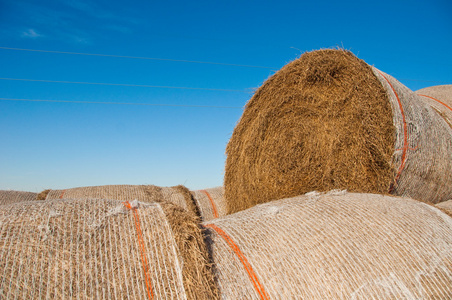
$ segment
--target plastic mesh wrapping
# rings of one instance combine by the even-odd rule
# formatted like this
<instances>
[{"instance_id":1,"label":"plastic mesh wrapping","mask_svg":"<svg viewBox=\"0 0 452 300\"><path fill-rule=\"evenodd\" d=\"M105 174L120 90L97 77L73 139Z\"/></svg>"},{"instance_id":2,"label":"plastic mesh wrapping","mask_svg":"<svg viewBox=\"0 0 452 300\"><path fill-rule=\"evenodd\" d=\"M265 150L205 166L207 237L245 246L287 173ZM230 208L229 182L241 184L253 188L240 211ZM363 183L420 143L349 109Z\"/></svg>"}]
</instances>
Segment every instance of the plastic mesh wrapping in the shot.
<instances>
[{"instance_id":1,"label":"plastic mesh wrapping","mask_svg":"<svg viewBox=\"0 0 452 300\"><path fill-rule=\"evenodd\" d=\"M200 214L203 221L208 221L220 217L227 215L227 206L224 197L224 189L221 185L221 187L210 188L202 190L196 190L191 192L193 196L199 209Z\"/></svg>"},{"instance_id":2,"label":"plastic mesh wrapping","mask_svg":"<svg viewBox=\"0 0 452 300\"><path fill-rule=\"evenodd\" d=\"M405 198L368 194L357 194L335 191L328 194L310 193L306 195L267 203L228 216L203 223L210 235L210 244L220 291L223 299L450 299L452 295L452 218L430 205Z\"/></svg>"},{"instance_id":3,"label":"plastic mesh wrapping","mask_svg":"<svg viewBox=\"0 0 452 300\"><path fill-rule=\"evenodd\" d=\"M389 191L395 195L436 203L452 199L452 127L431 103L427 102L428 98L419 96L391 76L373 68L374 73L386 90L392 107L394 124L396 131L395 151L393 155L393 161L396 172L393 188Z\"/></svg>"},{"instance_id":4,"label":"plastic mesh wrapping","mask_svg":"<svg viewBox=\"0 0 452 300\"><path fill-rule=\"evenodd\" d=\"M145 202L167 201L175 204L185 209L189 209L184 196L176 187L161 187L150 185L105 185L103 186L97 186L79 187L62 190L51 190L47 196L46 200L59 199L114 199L124 201L131 201L135 199Z\"/></svg>"},{"instance_id":5,"label":"plastic mesh wrapping","mask_svg":"<svg viewBox=\"0 0 452 300\"><path fill-rule=\"evenodd\" d=\"M19 191L7 190L0 190L0 205L5 205L15 203L17 202L30 201L36 200L37 194L38 193L28 192Z\"/></svg>"},{"instance_id":6,"label":"plastic mesh wrapping","mask_svg":"<svg viewBox=\"0 0 452 300\"><path fill-rule=\"evenodd\" d=\"M149 299L149 289L146 282L151 282L151 292L155 299L186 299L177 249L171 230L160 204L140 204L136 211L141 227L144 252L140 252L140 246L136 225L136 216L118 200L66 200L19 203L0 207L0 299L50 299ZM149 268L147 273L143 270L146 264Z\"/></svg>"}]
</instances>

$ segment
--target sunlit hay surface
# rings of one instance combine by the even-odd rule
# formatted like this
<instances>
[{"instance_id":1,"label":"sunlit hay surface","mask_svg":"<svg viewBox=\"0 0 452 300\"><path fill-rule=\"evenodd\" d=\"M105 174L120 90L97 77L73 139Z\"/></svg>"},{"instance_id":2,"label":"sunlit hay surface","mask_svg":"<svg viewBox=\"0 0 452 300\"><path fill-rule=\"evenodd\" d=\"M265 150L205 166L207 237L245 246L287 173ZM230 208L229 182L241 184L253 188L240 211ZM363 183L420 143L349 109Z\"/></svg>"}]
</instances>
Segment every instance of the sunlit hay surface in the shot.
<instances>
[{"instance_id":1,"label":"sunlit hay surface","mask_svg":"<svg viewBox=\"0 0 452 300\"><path fill-rule=\"evenodd\" d=\"M391 107L384 89L367 64L348 51L342 50L320 50L303 54L300 58L286 65L267 80L256 92L246 106L243 114L234 131L226 149L227 156L224 182L226 199L229 213L236 212L260 203L301 194L314 190L323 191L334 189L345 189L356 192L388 193L389 186L394 176L394 169L391 163L391 156L394 150L395 130L393 124Z\"/></svg>"}]
</instances>

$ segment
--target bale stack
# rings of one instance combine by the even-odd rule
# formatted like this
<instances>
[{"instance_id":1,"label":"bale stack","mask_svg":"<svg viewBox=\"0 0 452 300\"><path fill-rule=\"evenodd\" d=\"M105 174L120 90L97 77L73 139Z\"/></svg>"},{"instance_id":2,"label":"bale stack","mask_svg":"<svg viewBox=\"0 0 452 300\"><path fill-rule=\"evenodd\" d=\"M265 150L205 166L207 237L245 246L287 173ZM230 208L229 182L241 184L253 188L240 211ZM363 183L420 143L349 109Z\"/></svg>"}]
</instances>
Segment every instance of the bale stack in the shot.
<instances>
[{"instance_id":1,"label":"bale stack","mask_svg":"<svg viewBox=\"0 0 452 300\"><path fill-rule=\"evenodd\" d=\"M223 299L452 299L452 219L431 205L405 198L371 194L347 193L343 191L334 191L324 194L312 192L302 196L270 202L202 224L208 229L213 260L220 294Z\"/></svg>"},{"instance_id":2,"label":"bale stack","mask_svg":"<svg viewBox=\"0 0 452 300\"><path fill-rule=\"evenodd\" d=\"M197 214L197 208L188 189L182 185L171 187L161 187L153 185L106 185L102 186L98 186L80 187L61 190L50 190L45 200L68 199L111 199L125 201L130 201L135 200L146 202L159 202L163 201L173 203L181 207L186 210Z\"/></svg>"},{"instance_id":3,"label":"bale stack","mask_svg":"<svg viewBox=\"0 0 452 300\"><path fill-rule=\"evenodd\" d=\"M247 104L226 148L227 155L224 184L228 213L233 213L263 202L299 195L313 190L326 191L333 189L346 189L353 192L391 194L421 199L435 203L450 199L452 195L452 130L436 112L422 99L392 77L372 67L345 50L320 50L303 54L300 58L288 64L268 79L256 92Z\"/></svg>"},{"instance_id":4,"label":"bale stack","mask_svg":"<svg viewBox=\"0 0 452 300\"><path fill-rule=\"evenodd\" d=\"M5 299L19 298L24 299L129 299L217 299L218 295L208 260L208 254L199 226L199 220L191 214L171 203L122 202L117 200L75 200L68 199L21 203L0 207L0 298Z\"/></svg>"},{"instance_id":5,"label":"bale stack","mask_svg":"<svg viewBox=\"0 0 452 300\"><path fill-rule=\"evenodd\" d=\"M8 190L0 190L0 205L5 205L20 202L37 200L37 193L20 191Z\"/></svg>"}]
</instances>

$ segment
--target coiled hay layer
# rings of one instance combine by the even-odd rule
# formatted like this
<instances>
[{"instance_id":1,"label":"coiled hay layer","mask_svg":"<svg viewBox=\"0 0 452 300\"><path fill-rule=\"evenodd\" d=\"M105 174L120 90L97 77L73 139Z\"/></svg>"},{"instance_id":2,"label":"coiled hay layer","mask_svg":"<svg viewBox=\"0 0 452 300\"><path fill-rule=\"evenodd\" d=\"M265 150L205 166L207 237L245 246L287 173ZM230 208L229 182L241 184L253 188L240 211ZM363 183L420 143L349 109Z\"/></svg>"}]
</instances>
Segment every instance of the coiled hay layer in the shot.
<instances>
[{"instance_id":1,"label":"coiled hay layer","mask_svg":"<svg viewBox=\"0 0 452 300\"><path fill-rule=\"evenodd\" d=\"M0 190L0 205L5 205L20 202L37 200L37 193L29 192L18 191L8 190Z\"/></svg>"},{"instance_id":2,"label":"coiled hay layer","mask_svg":"<svg viewBox=\"0 0 452 300\"><path fill-rule=\"evenodd\" d=\"M371 67L347 50L320 50L303 54L300 58L286 65L267 80L256 92L247 104L226 148L227 155L224 184L228 213L236 212L267 201L300 195L313 190L326 191L333 189L346 189L350 191L402 195L437 203L449 199L452 194L452 170L452 140L449 128L444 128L444 122L429 105L393 78Z\"/></svg>"},{"instance_id":3,"label":"coiled hay layer","mask_svg":"<svg viewBox=\"0 0 452 300\"><path fill-rule=\"evenodd\" d=\"M52 200L36 202L28 202L0 207L0 298L5 299L145 299L194 299L217 299L217 293L208 261L208 255L197 220L190 214L171 203L156 203L126 202L98 199L97 201L87 200Z\"/></svg>"},{"instance_id":4,"label":"coiled hay layer","mask_svg":"<svg viewBox=\"0 0 452 300\"><path fill-rule=\"evenodd\" d=\"M225 299L452 299L452 219L431 205L405 198L371 194L346 193L342 191L333 191L326 194L312 192L302 196L270 202L221 218L203 223L209 232L210 242L220 294Z\"/></svg>"}]
</instances>

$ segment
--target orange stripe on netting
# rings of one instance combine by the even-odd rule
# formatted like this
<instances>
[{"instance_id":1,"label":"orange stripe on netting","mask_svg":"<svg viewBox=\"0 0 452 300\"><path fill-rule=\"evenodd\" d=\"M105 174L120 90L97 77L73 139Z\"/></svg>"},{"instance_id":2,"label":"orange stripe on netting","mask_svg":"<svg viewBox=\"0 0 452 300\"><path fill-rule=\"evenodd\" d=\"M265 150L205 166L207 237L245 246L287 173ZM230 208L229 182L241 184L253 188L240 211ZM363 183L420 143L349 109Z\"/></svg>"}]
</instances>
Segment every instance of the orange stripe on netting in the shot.
<instances>
[{"instance_id":1,"label":"orange stripe on netting","mask_svg":"<svg viewBox=\"0 0 452 300\"><path fill-rule=\"evenodd\" d=\"M207 196L211 204L213 212L214 217L217 218L219 217L218 214L215 203L214 202L210 194L205 190L201 190L201 192L205 193Z\"/></svg>"},{"instance_id":2,"label":"orange stripe on netting","mask_svg":"<svg viewBox=\"0 0 452 300\"><path fill-rule=\"evenodd\" d=\"M452 111L452 108L446 104L439 100L433 97L421 94L417 94L420 96L426 97L438 102L439 103L443 105L447 108Z\"/></svg>"},{"instance_id":3,"label":"orange stripe on netting","mask_svg":"<svg viewBox=\"0 0 452 300\"><path fill-rule=\"evenodd\" d=\"M65 195L66 190L63 190L59 198L59 199L63 199L64 193Z\"/></svg>"},{"instance_id":4,"label":"orange stripe on netting","mask_svg":"<svg viewBox=\"0 0 452 300\"><path fill-rule=\"evenodd\" d=\"M253 269L251 265L240 249L230 236L226 234L223 230L214 224L208 224L204 227L208 227L214 230L223 238L238 257L243 265L248 275L252 282L255 289L259 295L261 299L269 299L269 297L263 286L259 281L256 274Z\"/></svg>"},{"instance_id":5,"label":"orange stripe on netting","mask_svg":"<svg viewBox=\"0 0 452 300\"><path fill-rule=\"evenodd\" d=\"M142 234L141 226L138 214L136 208L132 207L130 203L127 200L126 202L122 202L125 207L133 211L135 224L136 228L138 241L139 245L143 269L145 277L145 281L147 290L148 297L149 299L153 299L154 298L151 281L149 273L149 266L146 254L145 246Z\"/></svg>"},{"instance_id":6,"label":"orange stripe on netting","mask_svg":"<svg viewBox=\"0 0 452 300\"><path fill-rule=\"evenodd\" d=\"M401 175L402 170L404 169L407 157L407 151L409 147L408 144L408 132L405 114L402 104L402 103L395 89L391 83L383 74L383 73L378 70L378 71L381 75L387 82L391 88L397 99L402 116L403 127L404 137L403 143L402 154L401 164L398 170L393 183L391 185L389 190L389 194L393 192Z\"/></svg>"}]
</instances>

